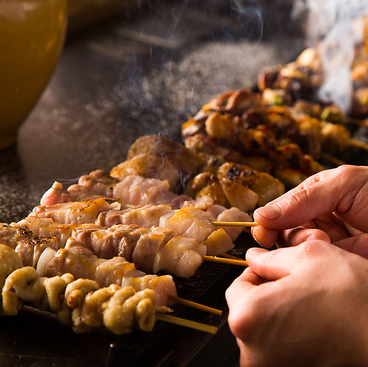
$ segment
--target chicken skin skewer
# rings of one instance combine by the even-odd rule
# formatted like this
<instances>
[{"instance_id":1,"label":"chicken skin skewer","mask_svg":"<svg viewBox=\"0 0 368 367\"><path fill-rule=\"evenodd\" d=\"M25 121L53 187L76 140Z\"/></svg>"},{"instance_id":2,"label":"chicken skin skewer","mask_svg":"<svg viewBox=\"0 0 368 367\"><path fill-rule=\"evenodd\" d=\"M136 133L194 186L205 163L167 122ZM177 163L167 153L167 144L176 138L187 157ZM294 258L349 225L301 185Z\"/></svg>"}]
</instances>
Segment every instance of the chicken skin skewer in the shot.
<instances>
[{"instance_id":1,"label":"chicken skin skewer","mask_svg":"<svg viewBox=\"0 0 368 367\"><path fill-rule=\"evenodd\" d=\"M132 286L120 286L113 284L107 287L102 287L94 280L82 278L75 280L72 274L66 273L60 276L46 277L41 277L33 267L23 265L21 260L14 250L7 246L0 244L0 276L2 280L2 310L6 315L13 316L17 314L24 304L29 304L42 310L48 310L57 314L61 323L71 325L74 331L78 333L89 331L93 328L104 326L109 330L118 335L131 333L135 328L145 331L152 331L156 320L156 312L164 313L171 310L165 306L158 306L156 302L156 292L150 288L136 292Z\"/></svg>"}]
</instances>

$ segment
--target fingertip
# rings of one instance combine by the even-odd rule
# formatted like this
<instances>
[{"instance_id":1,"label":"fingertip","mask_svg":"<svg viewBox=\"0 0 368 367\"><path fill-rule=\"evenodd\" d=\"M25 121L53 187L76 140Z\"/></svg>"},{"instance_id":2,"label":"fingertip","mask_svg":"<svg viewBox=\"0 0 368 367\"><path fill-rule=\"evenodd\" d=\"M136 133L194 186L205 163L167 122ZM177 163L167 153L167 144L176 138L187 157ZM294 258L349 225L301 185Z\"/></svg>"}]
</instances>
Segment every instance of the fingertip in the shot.
<instances>
[{"instance_id":1,"label":"fingertip","mask_svg":"<svg viewBox=\"0 0 368 367\"><path fill-rule=\"evenodd\" d=\"M364 234L361 236L355 241L353 249L353 252L365 258L368 258L368 234Z\"/></svg>"},{"instance_id":2,"label":"fingertip","mask_svg":"<svg viewBox=\"0 0 368 367\"><path fill-rule=\"evenodd\" d=\"M276 230L265 228L260 226L256 226L251 229L251 233L256 242L260 245L266 248L270 248L271 247L275 244L278 237L278 231Z\"/></svg>"}]
</instances>

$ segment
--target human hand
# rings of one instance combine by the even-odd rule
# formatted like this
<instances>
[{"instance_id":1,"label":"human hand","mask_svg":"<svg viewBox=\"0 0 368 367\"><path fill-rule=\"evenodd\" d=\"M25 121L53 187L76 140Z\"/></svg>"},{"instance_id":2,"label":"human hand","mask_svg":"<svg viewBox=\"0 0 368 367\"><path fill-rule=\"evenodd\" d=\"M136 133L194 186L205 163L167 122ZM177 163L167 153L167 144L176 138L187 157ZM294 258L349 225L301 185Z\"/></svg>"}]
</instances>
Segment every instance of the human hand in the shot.
<instances>
[{"instance_id":1,"label":"human hand","mask_svg":"<svg viewBox=\"0 0 368 367\"><path fill-rule=\"evenodd\" d=\"M304 366L357 366L368 365L368 293L367 289L368 279L368 261L359 256L347 252L320 240L306 241L295 247L283 248L272 251L256 248L248 250L246 257L249 266L240 277L236 279L226 292L226 297L229 307L229 325L239 344L241 366L273 367Z\"/></svg>"},{"instance_id":2,"label":"human hand","mask_svg":"<svg viewBox=\"0 0 368 367\"><path fill-rule=\"evenodd\" d=\"M368 230L368 222L365 218L368 214L368 167L358 166L342 166L336 169L323 171L309 178L295 188L263 207L256 210L254 214L254 219L260 225L252 228L252 233L257 242L266 247L270 247L276 243L280 246L291 246L306 240L319 239L331 242L347 250L355 252L368 257ZM288 231L283 230L302 225L303 231L299 228Z\"/></svg>"}]
</instances>

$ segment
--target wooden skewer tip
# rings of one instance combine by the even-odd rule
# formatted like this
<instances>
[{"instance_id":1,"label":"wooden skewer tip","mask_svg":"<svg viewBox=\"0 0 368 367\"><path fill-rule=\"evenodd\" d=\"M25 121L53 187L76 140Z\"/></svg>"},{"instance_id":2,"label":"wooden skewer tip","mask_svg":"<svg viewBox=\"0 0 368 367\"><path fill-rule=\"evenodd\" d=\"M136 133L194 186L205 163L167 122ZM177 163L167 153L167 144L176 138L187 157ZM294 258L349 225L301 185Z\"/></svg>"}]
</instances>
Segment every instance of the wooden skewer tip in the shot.
<instances>
[{"instance_id":1,"label":"wooden skewer tip","mask_svg":"<svg viewBox=\"0 0 368 367\"><path fill-rule=\"evenodd\" d=\"M258 223L254 222L234 222L216 221L212 221L212 224L219 226L230 226L247 227L253 227L258 225Z\"/></svg>"},{"instance_id":2,"label":"wooden skewer tip","mask_svg":"<svg viewBox=\"0 0 368 367\"><path fill-rule=\"evenodd\" d=\"M355 139L350 139L349 142L350 145L355 147L360 148L367 150L368 150L368 144L359 140Z\"/></svg>"},{"instance_id":3,"label":"wooden skewer tip","mask_svg":"<svg viewBox=\"0 0 368 367\"><path fill-rule=\"evenodd\" d=\"M239 259L223 258L215 256L208 256L204 255L206 256L202 256L204 261L214 262L219 263L227 264L238 265L247 267L248 266L248 262L247 264L246 260Z\"/></svg>"},{"instance_id":4,"label":"wooden skewer tip","mask_svg":"<svg viewBox=\"0 0 368 367\"><path fill-rule=\"evenodd\" d=\"M169 296L169 299L174 302L178 303L201 310L220 316L222 315L222 310L219 310L202 304L184 299L179 297L173 296Z\"/></svg>"},{"instance_id":5,"label":"wooden skewer tip","mask_svg":"<svg viewBox=\"0 0 368 367\"><path fill-rule=\"evenodd\" d=\"M193 321L174 316L162 313L156 313L156 319L166 322L186 327L197 330L203 331L208 333L215 334L218 330L218 328L213 326Z\"/></svg>"}]
</instances>

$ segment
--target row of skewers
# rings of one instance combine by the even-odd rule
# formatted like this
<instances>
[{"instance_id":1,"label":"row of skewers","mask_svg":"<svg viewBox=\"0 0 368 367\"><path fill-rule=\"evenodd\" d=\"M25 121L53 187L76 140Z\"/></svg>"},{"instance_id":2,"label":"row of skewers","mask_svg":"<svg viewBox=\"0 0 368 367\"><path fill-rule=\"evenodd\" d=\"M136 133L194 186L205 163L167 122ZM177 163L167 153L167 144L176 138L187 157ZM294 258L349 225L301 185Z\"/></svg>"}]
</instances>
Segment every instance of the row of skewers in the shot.
<instances>
[{"instance_id":1,"label":"row of skewers","mask_svg":"<svg viewBox=\"0 0 368 367\"><path fill-rule=\"evenodd\" d=\"M59 280L66 274L77 282L87 293L83 295L78 291L80 298L79 311L74 311L73 301L67 301L67 292L59 295L61 300L65 298L71 315L77 314L76 320L67 318L76 332L91 330L91 325L81 317L81 308L99 313L97 325L103 325L115 333L130 333L132 328L115 327L113 320L107 325L101 315L106 307L117 313L121 311L122 304L112 302L116 311L101 303L97 308L90 305L84 308L85 300L108 298L116 291L120 294L125 289L133 295L148 292L154 306L150 307L150 327L134 322L138 318L131 312L125 312L122 317L133 318L134 327L146 330L152 328L156 319L177 323L209 332L215 332L216 328L163 314L162 310L169 310L167 306L178 302L220 315L221 311L202 305L189 302L178 297L173 277L188 277L194 274L204 260L217 261L213 256L231 250L234 246L233 241L241 234L241 229L223 229L213 224L211 219L228 218L246 220L251 217L236 208L227 209L204 201L196 202L188 197L175 194L168 190L167 182L133 175L127 176L128 181L115 179L99 170L80 178L79 182L65 190L58 181L44 194L39 205L25 218L17 223L2 224L0 228L0 242L20 257L23 270L16 273L24 280L15 287L7 286L21 302L16 304L30 303L39 308L39 298L23 297L20 289L31 282L24 277L28 274L33 279L57 279L55 283L50 281L50 287L69 286ZM17 314L12 307L3 310L8 315ZM224 262L237 263L235 259L224 259ZM158 271L167 274L157 276ZM87 292L99 292L93 296ZM107 197L96 192L103 192Z\"/></svg>"},{"instance_id":2,"label":"row of skewers","mask_svg":"<svg viewBox=\"0 0 368 367\"><path fill-rule=\"evenodd\" d=\"M119 164L108 173L98 170L81 177L77 183L66 188L56 181L28 216L17 223L2 224L0 228L0 258L4 258L3 264L2 307L5 314L14 316L25 303L57 313L61 322L72 325L75 332L82 332L101 325L117 334L128 333L136 328L151 331L157 318L210 332L217 330L205 325L193 325L188 321L171 318L167 314L174 302L181 302L213 313L222 314L219 310L188 302L178 297L174 279L191 277L205 260L247 266L246 261L232 258L229 252L235 247L234 243L246 227L252 226L252 211L281 195L289 188L297 185L310 175L324 169L321 160L328 160L336 164L344 163L326 154L347 149L352 145L366 150L366 145L353 139L347 126L348 118L335 106L324 106L312 100L298 99L286 88L279 88L279 84L268 83L271 78L266 72L259 77L260 93L245 89L226 92L203 106L199 113L182 125L182 143L157 135L139 137L132 145L125 161Z\"/></svg>"}]
</instances>

